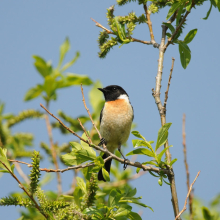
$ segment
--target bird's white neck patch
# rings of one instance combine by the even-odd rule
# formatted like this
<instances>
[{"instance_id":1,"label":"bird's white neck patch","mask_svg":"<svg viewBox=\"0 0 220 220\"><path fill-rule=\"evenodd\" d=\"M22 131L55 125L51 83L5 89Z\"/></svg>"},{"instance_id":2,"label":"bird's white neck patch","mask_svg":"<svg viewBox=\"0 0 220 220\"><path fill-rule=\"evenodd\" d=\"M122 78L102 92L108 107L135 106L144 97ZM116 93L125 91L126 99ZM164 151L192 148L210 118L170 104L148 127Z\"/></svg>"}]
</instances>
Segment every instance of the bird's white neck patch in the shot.
<instances>
[{"instance_id":1,"label":"bird's white neck patch","mask_svg":"<svg viewBox=\"0 0 220 220\"><path fill-rule=\"evenodd\" d=\"M130 102L128 96L125 94L121 95L116 99L123 99L129 103Z\"/></svg>"}]
</instances>

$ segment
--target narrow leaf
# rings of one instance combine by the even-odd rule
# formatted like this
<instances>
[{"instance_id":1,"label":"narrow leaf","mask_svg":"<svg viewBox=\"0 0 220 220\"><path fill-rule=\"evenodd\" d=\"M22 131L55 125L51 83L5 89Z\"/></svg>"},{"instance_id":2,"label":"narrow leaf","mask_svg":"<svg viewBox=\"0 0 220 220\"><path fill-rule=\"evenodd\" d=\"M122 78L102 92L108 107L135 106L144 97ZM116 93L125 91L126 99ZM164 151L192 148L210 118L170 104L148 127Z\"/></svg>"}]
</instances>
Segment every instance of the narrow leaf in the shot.
<instances>
[{"instance_id":1,"label":"narrow leaf","mask_svg":"<svg viewBox=\"0 0 220 220\"><path fill-rule=\"evenodd\" d=\"M177 3L173 3L171 6L171 7L168 12L166 19L168 20L179 7L181 4L181 2L175 2Z\"/></svg>"},{"instance_id":2,"label":"narrow leaf","mask_svg":"<svg viewBox=\"0 0 220 220\"><path fill-rule=\"evenodd\" d=\"M77 184L84 193L87 193L86 186L86 185L83 179L79 177L76 177Z\"/></svg>"},{"instance_id":3,"label":"narrow leaf","mask_svg":"<svg viewBox=\"0 0 220 220\"><path fill-rule=\"evenodd\" d=\"M191 52L189 48L184 42L180 41L179 42L179 50L181 63L183 68L184 68L185 70L188 65L191 59Z\"/></svg>"},{"instance_id":4,"label":"narrow leaf","mask_svg":"<svg viewBox=\"0 0 220 220\"><path fill-rule=\"evenodd\" d=\"M150 157L154 157L155 156L154 153L153 154L150 150L143 148L138 148L140 149L136 149L128 153L126 156L133 155L137 154L146 155Z\"/></svg>"},{"instance_id":5,"label":"narrow leaf","mask_svg":"<svg viewBox=\"0 0 220 220\"><path fill-rule=\"evenodd\" d=\"M193 40L197 32L197 29L194 29L192 30L188 33L184 39L184 43L188 44L189 43Z\"/></svg>"},{"instance_id":6,"label":"narrow leaf","mask_svg":"<svg viewBox=\"0 0 220 220\"><path fill-rule=\"evenodd\" d=\"M102 173L104 178L108 183L110 180L110 178L109 173L104 169L106 168L102 168Z\"/></svg>"},{"instance_id":7,"label":"narrow leaf","mask_svg":"<svg viewBox=\"0 0 220 220\"><path fill-rule=\"evenodd\" d=\"M26 92L24 99L24 101L28 101L38 97L43 92L43 88L42 85L38 85L40 84L36 85L36 87L33 87Z\"/></svg>"},{"instance_id":8,"label":"narrow leaf","mask_svg":"<svg viewBox=\"0 0 220 220\"><path fill-rule=\"evenodd\" d=\"M46 61L42 58L36 55L33 55L34 60L35 58L35 64L34 62L35 67L40 74L45 78L46 76L51 74L52 70L52 67L50 63L46 63Z\"/></svg>"},{"instance_id":9,"label":"narrow leaf","mask_svg":"<svg viewBox=\"0 0 220 220\"><path fill-rule=\"evenodd\" d=\"M65 71L67 69L73 65L78 59L80 55L81 54L77 51L75 56L71 61L67 63L62 67L61 72Z\"/></svg>"},{"instance_id":10,"label":"narrow leaf","mask_svg":"<svg viewBox=\"0 0 220 220\"><path fill-rule=\"evenodd\" d=\"M158 132L158 136L156 145L155 149L155 153L156 152L158 148L164 144L165 144L166 141L168 137L168 131L172 123L167 123L161 127Z\"/></svg>"},{"instance_id":11,"label":"narrow leaf","mask_svg":"<svg viewBox=\"0 0 220 220\"><path fill-rule=\"evenodd\" d=\"M60 55L58 67L60 67L62 64L64 58L66 54L70 49L70 45L69 40L70 39L66 38L62 45L60 47Z\"/></svg>"},{"instance_id":12,"label":"narrow leaf","mask_svg":"<svg viewBox=\"0 0 220 220\"><path fill-rule=\"evenodd\" d=\"M176 158L172 160L169 165L172 166L177 160L177 158Z\"/></svg>"},{"instance_id":13,"label":"narrow leaf","mask_svg":"<svg viewBox=\"0 0 220 220\"><path fill-rule=\"evenodd\" d=\"M169 23L164 22L163 24L169 28L172 33L176 30L175 29L172 25L173 24Z\"/></svg>"},{"instance_id":14,"label":"narrow leaf","mask_svg":"<svg viewBox=\"0 0 220 220\"><path fill-rule=\"evenodd\" d=\"M159 164L161 161L161 159L164 153L171 147L173 147L171 146L173 145L169 146L163 149L159 154L158 156L157 154L157 158Z\"/></svg>"},{"instance_id":15,"label":"narrow leaf","mask_svg":"<svg viewBox=\"0 0 220 220\"><path fill-rule=\"evenodd\" d=\"M144 140L145 141L147 140L137 131L132 131L131 133L135 136Z\"/></svg>"}]
</instances>

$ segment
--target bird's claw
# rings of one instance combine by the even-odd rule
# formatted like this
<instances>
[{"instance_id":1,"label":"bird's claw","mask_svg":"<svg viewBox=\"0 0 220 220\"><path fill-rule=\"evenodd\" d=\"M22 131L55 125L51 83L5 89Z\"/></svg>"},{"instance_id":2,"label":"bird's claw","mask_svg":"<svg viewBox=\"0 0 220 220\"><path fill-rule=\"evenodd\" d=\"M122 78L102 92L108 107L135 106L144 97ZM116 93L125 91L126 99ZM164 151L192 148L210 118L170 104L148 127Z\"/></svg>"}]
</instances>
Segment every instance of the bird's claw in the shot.
<instances>
[{"instance_id":1,"label":"bird's claw","mask_svg":"<svg viewBox=\"0 0 220 220\"><path fill-rule=\"evenodd\" d=\"M100 141L101 142L97 145L99 146L103 146L101 145L106 144L106 141L103 137Z\"/></svg>"},{"instance_id":2,"label":"bird's claw","mask_svg":"<svg viewBox=\"0 0 220 220\"><path fill-rule=\"evenodd\" d=\"M124 159L124 164L123 169L125 170L126 169L128 164L125 163L127 162L131 162L127 159Z\"/></svg>"}]
</instances>

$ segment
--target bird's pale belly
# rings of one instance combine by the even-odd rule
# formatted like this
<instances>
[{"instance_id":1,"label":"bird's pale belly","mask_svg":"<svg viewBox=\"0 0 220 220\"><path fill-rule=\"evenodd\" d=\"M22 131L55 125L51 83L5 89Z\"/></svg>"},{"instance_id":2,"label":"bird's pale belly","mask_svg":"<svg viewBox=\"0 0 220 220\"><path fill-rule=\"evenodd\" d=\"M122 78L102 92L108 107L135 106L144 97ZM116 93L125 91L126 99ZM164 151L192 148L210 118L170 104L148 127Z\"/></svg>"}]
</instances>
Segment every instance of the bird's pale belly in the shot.
<instances>
[{"instance_id":1,"label":"bird's pale belly","mask_svg":"<svg viewBox=\"0 0 220 220\"><path fill-rule=\"evenodd\" d=\"M103 115L100 127L100 131L102 136L106 141L108 150L112 152L117 148L127 141L128 138L130 133L133 116L133 111L131 106L126 104L125 102L125 106L120 106L118 109L118 106L112 106L111 104L109 107L107 102L104 109L103 114Z\"/></svg>"}]
</instances>

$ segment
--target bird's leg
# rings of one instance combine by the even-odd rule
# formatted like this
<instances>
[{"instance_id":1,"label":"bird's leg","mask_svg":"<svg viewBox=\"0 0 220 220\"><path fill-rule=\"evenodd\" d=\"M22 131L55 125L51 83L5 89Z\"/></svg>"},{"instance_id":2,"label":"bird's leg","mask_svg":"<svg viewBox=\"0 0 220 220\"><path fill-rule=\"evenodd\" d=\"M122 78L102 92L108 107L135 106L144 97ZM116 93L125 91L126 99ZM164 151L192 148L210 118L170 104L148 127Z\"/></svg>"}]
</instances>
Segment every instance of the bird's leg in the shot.
<instances>
[{"instance_id":1,"label":"bird's leg","mask_svg":"<svg viewBox=\"0 0 220 220\"><path fill-rule=\"evenodd\" d=\"M124 171L127 167L126 161L129 162L131 162L126 158L125 157L121 151L121 145L119 145L118 148L118 150L122 156L124 160L124 167L123 165Z\"/></svg>"},{"instance_id":2,"label":"bird's leg","mask_svg":"<svg viewBox=\"0 0 220 220\"><path fill-rule=\"evenodd\" d=\"M102 146L104 143L106 146L107 143L105 139L103 137L100 141L100 144L99 142L98 146Z\"/></svg>"}]
</instances>

